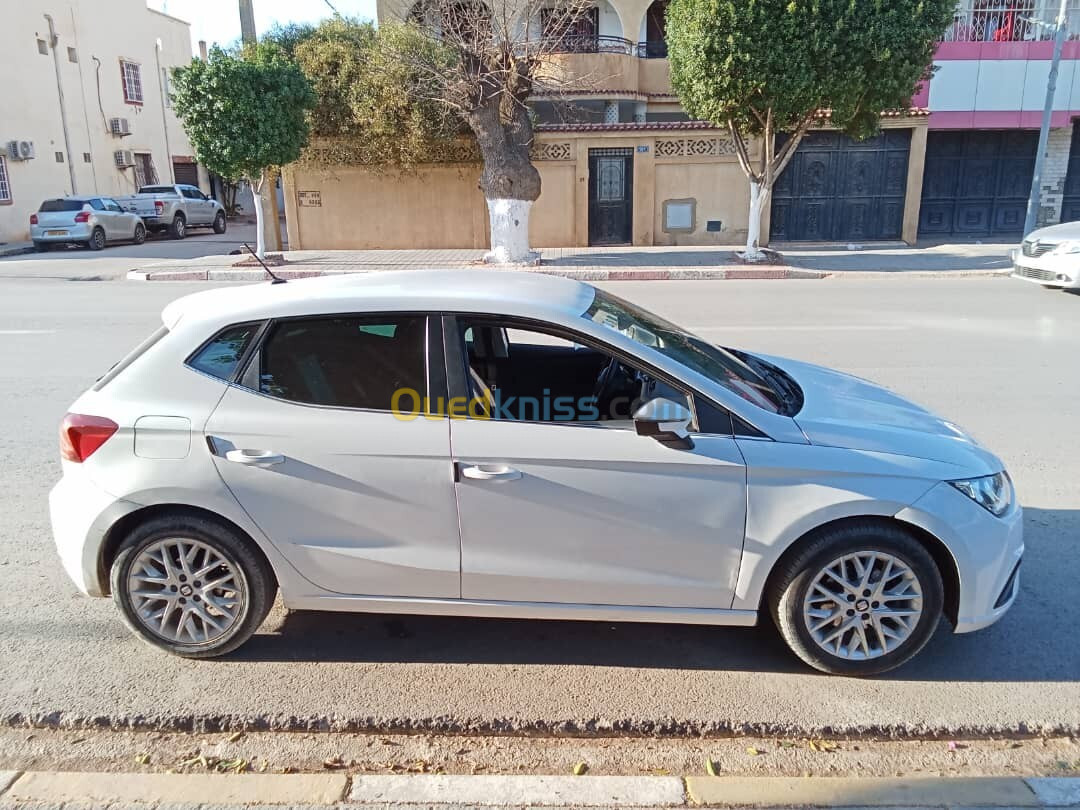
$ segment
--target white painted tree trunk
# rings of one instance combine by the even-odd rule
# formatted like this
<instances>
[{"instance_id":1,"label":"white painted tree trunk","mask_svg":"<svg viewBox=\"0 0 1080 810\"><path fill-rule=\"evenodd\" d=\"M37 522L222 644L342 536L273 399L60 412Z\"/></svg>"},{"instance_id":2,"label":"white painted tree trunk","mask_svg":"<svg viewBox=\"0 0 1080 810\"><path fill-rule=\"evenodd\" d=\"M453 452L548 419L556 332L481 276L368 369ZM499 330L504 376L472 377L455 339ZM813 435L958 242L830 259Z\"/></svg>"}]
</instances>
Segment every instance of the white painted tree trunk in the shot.
<instances>
[{"instance_id":1,"label":"white painted tree trunk","mask_svg":"<svg viewBox=\"0 0 1080 810\"><path fill-rule=\"evenodd\" d=\"M764 258L764 253L759 249L758 244L760 236L761 216L764 203L768 196L768 191L763 189L759 182L750 181L750 193L749 216L746 250L744 256L747 261L756 261Z\"/></svg>"},{"instance_id":2,"label":"white painted tree trunk","mask_svg":"<svg viewBox=\"0 0 1080 810\"><path fill-rule=\"evenodd\" d=\"M264 209L261 188L261 184L252 183L251 185L256 221L256 255L261 259L265 259Z\"/></svg>"},{"instance_id":3,"label":"white painted tree trunk","mask_svg":"<svg viewBox=\"0 0 1080 810\"><path fill-rule=\"evenodd\" d=\"M489 213L491 249L484 257L485 263L504 264L518 264L535 262L540 255L529 248L529 218L532 201L512 199L486 199Z\"/></svg>"}]
</instances>

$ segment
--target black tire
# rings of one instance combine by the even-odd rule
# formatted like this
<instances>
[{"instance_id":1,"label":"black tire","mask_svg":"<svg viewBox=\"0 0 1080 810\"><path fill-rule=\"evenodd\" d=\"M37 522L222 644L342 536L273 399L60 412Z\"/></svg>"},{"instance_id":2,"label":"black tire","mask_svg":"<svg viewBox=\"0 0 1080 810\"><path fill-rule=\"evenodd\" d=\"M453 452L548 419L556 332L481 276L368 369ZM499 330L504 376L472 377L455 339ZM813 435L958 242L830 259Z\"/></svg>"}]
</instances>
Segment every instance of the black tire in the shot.
<instances>
[{"instance_id":1,"label":"black tire","mask_svg":"<svg viewBox=\"0 0 1080 810\"><path fill-rule=\"evenodd\" d=\"M146 228L141 222L136 224L132 242L137 245L143 244L146 239Z\"/></svg>"},{"instance_id":2,"label":"black tire","mask_svg":"<svg viewBox=\"0 0 1080 810\"><path fill-rule=\"evenodd\" d=\"M941 575L932 557L923 546L900 527L874 521L853 521L822 530L774 572L766 596L773 619L786 643L799 658L814 668L826 673L853 676L868 676L882 673L900 666L916 655L931 638L941 618L944 600L944 588ZM852 660L830 653L814 639L803 617L803 607L807 592L818 572L834 560L846 554L864 551L886 552L907 565L915 576L922 591L922 612L910 634L898 647L881 655L863 660Z\"/></svg>"},{"instance_id":3,"label":"black tire","mask_svg":"<svg viewBox=\"0 0 1080 810\"><path fill-rule=\"evenodd\" d=\"M182 214L176 214L168 228L169 236L176 240L181 240L185 238L187 229L186 220Z\"/></svg>"},{"instance_id":4,"label":"black tire","mask_svg":"<svg viewBox=\"0 0 1080 810\"><path fill-rule=\"evenodd\" d=\"M138 525L122 543L110 570L110 582L113 599L129 629L150 645L185 658L204 659L224 655L236 649L249 639L264 621L272 606L278 588L273 573L261 552L246 538L212 521L192 516L162 516ZM194 540L208 545L227 560L238 573L247 590L235 622L219 637L203 642L177 641L158 634L144 624L137 614L128 589L129 574L140 553L154 542L176 538Z\"/></svg>"},{"instance_id":5,"label":"black tire","mask_svg":"<svg viewBox=\"0 0 1080 810\"><path fill-rule=\"evenodd\" d=\"M90 250L98 251L102 250L106 247L107 239L104 230L100 227L95 227L87 244Z\"/></svg>"},{"instance_id":6,"label":"black tire","mask_svg":"<svg viewBox=\"0 0 1080 810\"><path fill-rule=\"evenodd\" d=\"M50 243L38 241L34 241L33 246L35 252L46 252L50 251L51 247Z\"/></svg>"},{"instance_id":7,"label":"black tire","mask_svg":"<svg viewBox=\"0 0 1080 810\"><path fill-rule=\"evenodd\" d=\"M216 215L212 225L214 233L219 234L225 234L227 227L226 217L223 211L219 211Z\"/></svg>"}]
</instances>

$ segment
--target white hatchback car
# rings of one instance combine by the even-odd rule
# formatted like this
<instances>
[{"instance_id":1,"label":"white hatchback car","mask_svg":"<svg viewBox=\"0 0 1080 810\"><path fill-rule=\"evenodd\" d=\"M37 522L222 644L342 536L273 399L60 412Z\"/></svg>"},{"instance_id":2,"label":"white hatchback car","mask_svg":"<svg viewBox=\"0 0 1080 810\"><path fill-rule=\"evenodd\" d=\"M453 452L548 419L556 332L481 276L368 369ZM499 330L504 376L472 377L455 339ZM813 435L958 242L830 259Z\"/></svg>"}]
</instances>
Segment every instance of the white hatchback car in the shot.
<instances>
[{"instance_id":1,"label":"white hatchback car","mask_svg":"<svg viewBox=\"0 0 1080 810\"><path fill-rule=\"evenodd\" d=\"M1080 290L1080 223L1075 221L1045 227L1033 231L1023 240L1019 249L1012 251L1010 255L1013 265L1013 277L1040 284L1049 288Z\"/></svg>"},{"instance_id":2,"label":"white hatchback car","mask_svg":"<svg viewBox=\"0 0 1080 810\"><path fill-rule=\"evenodd\" d=\"M959 633L977 630L999 619L1016 598L1023 545L1021 511L1001 462L955 426L869 382L809 364L716 347L627 301L583 283L541 275L469 270L352 275L207 291L180 299L163 310L163 326L77 399L60 430L64 475L49 497L56 542L66 570L83 593L113 597L130 629L155 646L187 657L212 657L237 648L261 625L279 588L287 608L524 618L752 625L768 612L797 656L823 672L863 675L889 670L918 653L945 614Z\"/></svg>"}]
</instances>

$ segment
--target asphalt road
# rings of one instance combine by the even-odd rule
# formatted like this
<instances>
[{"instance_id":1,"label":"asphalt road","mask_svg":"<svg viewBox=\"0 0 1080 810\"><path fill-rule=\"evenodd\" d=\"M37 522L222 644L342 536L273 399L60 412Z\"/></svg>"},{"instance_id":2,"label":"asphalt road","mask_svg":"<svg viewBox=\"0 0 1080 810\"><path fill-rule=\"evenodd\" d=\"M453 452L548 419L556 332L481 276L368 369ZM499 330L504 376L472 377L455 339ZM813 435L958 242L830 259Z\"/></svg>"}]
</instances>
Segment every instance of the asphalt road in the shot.
<instances>
[{"instance_id":1,"label":"asphalt road","mask_svg":"<svg viewBox=\"0 0 1080 810\"><path fill-rule=\"evenodd\" d=\"M745 630L723 628L274 613L262 633L230 658L209 662L184 661L153 651L127 634L109 601L81 598L62 572L49 535L45 495L59 473L55 428L69 403L119 356L154 328L163 303L200 285L0 278L0 476L0 722L213 727L244 722L284 728L600 731L691 733L737 731L785 734L852 732L964 735L1016 731L1080 731L1080 441L1080 298L1007 279L912 279L736 282L626 282L612 285L619 292L720 342L824 363L883 383L963 424L1005 459L1025 507L1028 547L1020 598L1011 613L994 627L973 635L953 636L943 627L916 661L888 677L860 681L813 674L788 653L769 628Z\"/></svg>"}]
</instances>

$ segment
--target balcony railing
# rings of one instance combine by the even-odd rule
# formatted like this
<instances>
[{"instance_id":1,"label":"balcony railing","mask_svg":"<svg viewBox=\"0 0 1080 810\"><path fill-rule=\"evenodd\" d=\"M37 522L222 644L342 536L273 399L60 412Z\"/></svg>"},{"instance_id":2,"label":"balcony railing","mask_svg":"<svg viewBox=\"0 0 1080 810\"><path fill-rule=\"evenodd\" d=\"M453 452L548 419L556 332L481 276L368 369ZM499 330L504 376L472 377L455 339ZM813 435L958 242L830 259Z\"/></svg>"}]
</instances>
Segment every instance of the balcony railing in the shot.
<instances>
[{"instance_id":1,"label":"balcony railing","mask_svg":"<svg viewBox=\"0 0 1080 810\"><path fill-rule=\"evenodd\" d=\"M592 35L566 34L561 36L551 38L548 45L550 52L555 53L612 53L630 55L634 55L636 50L635 44L629 40L621 37Z\"/></svg>"},{"instance_id":2,"label":"balcony railing","mask_svg":"<svg viewBox=\"0 0 1080 810\"><path fill-rule=\"evenodd\" d=\"M961 3L957 8L952 21L941 39L946 42L1020 42L1048 40L1053 38L1053 27L1059 6L1052 0L976 0ZM1080 0L1068 0L1067 34L1070 39L1080 38Z\"/></svg>"},{"instance_id":3,"label":"balcony railing","mask_svg":"<svg viewBox=\"0 0 1080 810\"><path fill-rule=\"evenodd\" d=\"M641 58L667 58L668 54L668 47L666 41L661 40L655 41L646 41L637 43L637 56Z\"/></svg>"}]
</instances>

